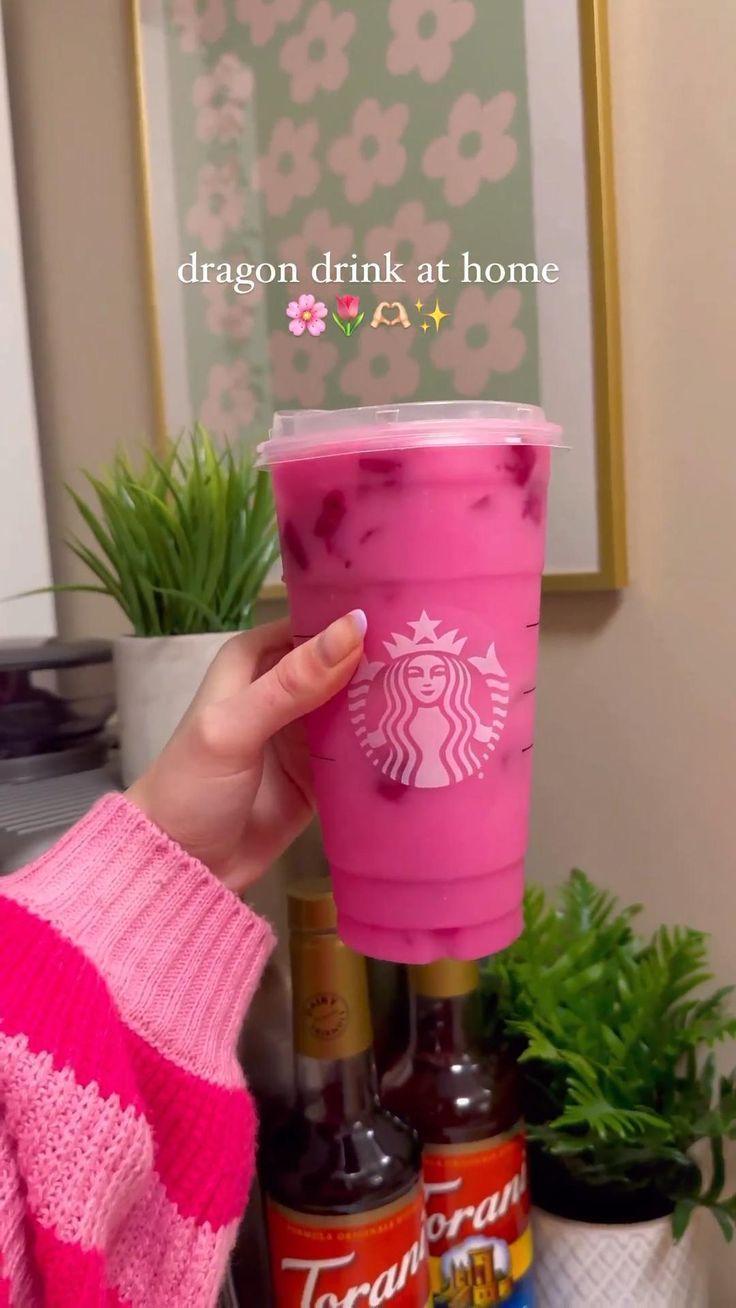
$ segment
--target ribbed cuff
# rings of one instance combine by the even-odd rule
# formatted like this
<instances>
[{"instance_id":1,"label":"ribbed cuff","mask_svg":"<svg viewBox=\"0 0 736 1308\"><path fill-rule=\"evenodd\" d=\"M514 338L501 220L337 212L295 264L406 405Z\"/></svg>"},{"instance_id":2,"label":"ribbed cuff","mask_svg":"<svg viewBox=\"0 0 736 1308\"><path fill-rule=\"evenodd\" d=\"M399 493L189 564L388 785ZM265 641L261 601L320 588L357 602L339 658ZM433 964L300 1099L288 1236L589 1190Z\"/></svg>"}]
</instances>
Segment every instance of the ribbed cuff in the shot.
<instances>
[{"instance_id":1,"label":"ribbed cuff","mask_svg":"<svg viewBox=\"0 0 736 1308\"><path fill-rule=\"evenodd\" d=\"M246 907L201 864L165 835L121 794L107 795L49 851L31 865L3 881L1 891L53 925L94 963L107 983L123 1020L164 1055L187 1069L218 1084L232 1085L241 1079L234 1051L240 1027L274 942L271 926Z\"/></svg>"}]
</instances>

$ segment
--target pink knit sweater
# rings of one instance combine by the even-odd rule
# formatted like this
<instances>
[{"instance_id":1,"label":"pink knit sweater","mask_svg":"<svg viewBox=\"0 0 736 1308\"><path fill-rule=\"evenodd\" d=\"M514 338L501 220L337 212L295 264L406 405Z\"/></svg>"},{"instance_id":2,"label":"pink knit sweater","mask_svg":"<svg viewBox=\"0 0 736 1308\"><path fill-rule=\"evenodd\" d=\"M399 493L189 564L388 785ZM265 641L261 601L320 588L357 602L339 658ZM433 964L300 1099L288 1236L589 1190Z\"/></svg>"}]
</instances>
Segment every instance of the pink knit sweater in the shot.
<instances>
[{"instance_id":1,"label":"pink knit sweater","mask_svg":"<svg viewBox=\"0 0 736 1308\"><path fill-rule=\"evenodd\" d=\"M122 797L110 795L35 864L0 881L0 1308L124 1305L147 1308L202 1308L215 1302L252 1176L256 1118L235 1054L237 1034L272 944L270 928Z\"/></svg>"}]
</instances>

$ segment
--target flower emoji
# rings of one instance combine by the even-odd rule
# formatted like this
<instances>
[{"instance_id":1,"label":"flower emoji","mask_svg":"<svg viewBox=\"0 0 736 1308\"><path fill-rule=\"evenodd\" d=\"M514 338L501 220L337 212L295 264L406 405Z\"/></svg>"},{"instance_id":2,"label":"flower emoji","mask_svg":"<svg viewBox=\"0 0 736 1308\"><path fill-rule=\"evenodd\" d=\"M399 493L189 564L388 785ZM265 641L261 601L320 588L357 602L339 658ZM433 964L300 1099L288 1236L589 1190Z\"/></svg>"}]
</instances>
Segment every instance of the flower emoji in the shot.
<instances>
[{"instance_id":1,"label":"flower emoji","mask_svg":"<svg viewBox=\"0 0 736 1308\"><path fill-rule=\"evenodd\" d=\"M362 322L364 318L364 313L359 311L360 297L349 294L336 297L337 312L332 314L333 320L343 333L349 337Z\"/></svg>"},{"instance_id":2,"label":"flower emoji","mask_svg":"<svg viewBox=\"0 0 736 1308\"><path fill-rule=\"evenodd\" d=\"M339 317L344 320L349 320L357 318L360 299L360 297L349 294L336 297L337 308Z\"/></svg>"},{"instance_id":3,"label":"flower emoji","mask_svg":"<svg viewBox=\"0 0 736 1308\"><path fill-rule=\"evenodd\" d=\"M289 324L289 330L293 335L300 336L306 331L313 336L317 336L325 331L325 319L328 311L326 305L321 301L316 301L314 295L310 294L301 294L298 300L290 302L286 311L287 317L291 320Z\"/></svg>"}]
</instances>

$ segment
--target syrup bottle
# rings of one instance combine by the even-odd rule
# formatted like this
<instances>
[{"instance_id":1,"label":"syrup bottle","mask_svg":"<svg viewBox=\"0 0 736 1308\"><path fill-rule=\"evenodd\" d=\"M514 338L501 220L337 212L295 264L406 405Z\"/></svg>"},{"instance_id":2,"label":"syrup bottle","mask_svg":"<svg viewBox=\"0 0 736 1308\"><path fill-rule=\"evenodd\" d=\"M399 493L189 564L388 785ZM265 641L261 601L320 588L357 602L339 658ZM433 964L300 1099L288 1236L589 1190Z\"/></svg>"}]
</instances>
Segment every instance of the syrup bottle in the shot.
<instances>
[{"instance_id":1,"label":"syrup bottle","mask_svg":"<svg viewBox=\"0 0 736 1308\"><path fill-rule=\"evenodd\" d=\"M289 893L296 1089L295 1109L288 1120L264 1143L262 1161L274 1302L277 1308L326 1308L330 1305L390 1304L392 1308L428 1308L430 1301L419 1144L415 1132L384 1110L378 1098L365 960L344 945L337 935L335 905L327 880L299 882Z\"/></svg>"},{"instance_id":2,"label":"syrup bottle","mask_svg":"<svg viewBox=\"0 0 736 1308\"><path fill-rule=\"evenodd\" d=\"M435 1306L504 1304L508 1308L529 1308L533 1303L530 1273L532 1254L525 1139L520 1117L518 1081L514 1062L503 1045L489 1052L482 1037L478 964L444 959L428 965L410 967L411 1029L409 1049L382 1080L382 1102L418 1132L422 1143L432 1302Z\"/></svg>"}]
</instances>

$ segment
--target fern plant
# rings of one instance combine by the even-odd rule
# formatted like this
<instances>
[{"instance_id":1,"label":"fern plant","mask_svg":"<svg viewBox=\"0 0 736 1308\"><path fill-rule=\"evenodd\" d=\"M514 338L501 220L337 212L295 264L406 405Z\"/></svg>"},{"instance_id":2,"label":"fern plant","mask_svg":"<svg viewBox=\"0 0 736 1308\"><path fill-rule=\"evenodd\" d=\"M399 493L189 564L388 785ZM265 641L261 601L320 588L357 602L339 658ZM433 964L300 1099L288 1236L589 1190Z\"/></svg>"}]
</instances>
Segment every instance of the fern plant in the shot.
<instances>
[{"instance_id":1,"label":"fern plant","mask_svg":"<svg viewBox=\"0 0 736 1308\"><path fill-rule=\"evenodd\" d=\"M512 948L488 960L482 975L487 1023L500 1023L519 1052L537 1201L561 1215L599 1221L631 1221L672 1213L674 1237L680 1239L696 1206L709 1208L729 1241L736 1223L736 1196L725 1196L724 1142L736 1138L736 1074L717 1076L714 1046L736 1035L736 1023L726 1004L732 987L703 991L712 978L708 964L706 935L693 929L660 927L649 939L636 935L632 923L641 906L622 907L576 869L551 904L541 888L529 887L525 902L525 931Z\"/></svg>"},{"instance_id":2,"label":"fern plant","mask_svg":"<svg viewBox=\"0 0 736 1308\"><path fill-rule=\"evenodd\" d=\"M197 424L191 436L168 442L163 455L145 450L140 468L134 469L127 455L119 451L108 471L99 477L83 473L97 501L94 508L70 486L66 487L93 538L95 549L74 535L66 543L95 577L91 584L73 584L53 589L109 594L118 603L139 637L234 631L251 625L253 609L265 578L278 555L276 520L268 475L255 467L253 452L246 447L217 449L207 429Z\"/></svg>"}]
</instances>

